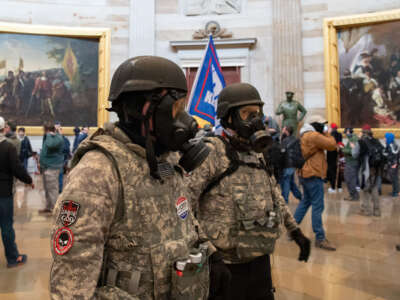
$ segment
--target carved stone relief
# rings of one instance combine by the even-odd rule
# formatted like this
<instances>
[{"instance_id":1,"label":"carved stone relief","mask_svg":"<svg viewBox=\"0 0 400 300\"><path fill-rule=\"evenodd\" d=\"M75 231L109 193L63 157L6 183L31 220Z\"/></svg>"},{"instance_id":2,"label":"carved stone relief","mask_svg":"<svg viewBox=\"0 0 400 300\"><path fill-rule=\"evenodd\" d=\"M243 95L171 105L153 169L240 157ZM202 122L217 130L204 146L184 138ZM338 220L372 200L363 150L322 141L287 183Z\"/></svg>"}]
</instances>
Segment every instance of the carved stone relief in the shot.
<instances>
[{"instance_id":1,"label":"carved stone relief","mask_svg":"<svg viewBox=\"0 0 400 300\"><path fill-rule=\"evenodd\" d=\"M185 0L185 14L189 16L198 15L221 14L237 14L241 12L241 4L242 0Z\"/></svg>"}]
</instances>

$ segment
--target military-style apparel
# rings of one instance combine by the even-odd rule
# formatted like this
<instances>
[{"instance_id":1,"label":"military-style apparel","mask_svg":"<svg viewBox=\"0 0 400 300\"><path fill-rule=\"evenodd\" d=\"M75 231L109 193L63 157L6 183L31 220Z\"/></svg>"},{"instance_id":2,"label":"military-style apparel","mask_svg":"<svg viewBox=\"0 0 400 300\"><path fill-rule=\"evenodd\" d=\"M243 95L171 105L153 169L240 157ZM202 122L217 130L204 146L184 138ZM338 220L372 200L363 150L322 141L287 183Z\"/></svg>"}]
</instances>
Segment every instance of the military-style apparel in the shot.
<instances>
[{"instance_id":1,"label":"military-style apparel","mask_svg":"<svg viewBox=\"0 0 400 300\"><path fill-rule=\"evenodd\" d=\"M280 190L272 176L267 173L264 167L263 154L252 152L238 152L239 165L236 171L224 177L212 188L201 197L198 204L197 218L211 241L222 254L226 263L245 263L263 255L273 253L275 243L281 232L281 224L284 224L289 233L298 227L282 197ZM226 171L230 166L229 152L231 147L220 138L206 138L207 146L211 148L211 153L203 164L189 177L191 190L197 198L206 188L212 179Z\"/></svg>"},{"instance_id":2,"label":"military-style apparel","mask_svg":"<svg viewBox=\"0 0 400 300\"><path fill-rule=\"evenodd\" d=\"M145 157L145 149L134 143L117 127L111 127L105 131L100 129L79 146L72 165L76 164L69 176L69 182L57 202L52 237L52 252L54 261L52 266L50 284L52 299L163 299L206 299L208 295L208 275L207 254L213 250L207 249L204 243L200 244L197 220L193 217L189 202L188 195L185 191L181 174L167 163L172 161L171 155L159 160L164 163L165 175L162 182L151 177ZM202 259L197 263L189 263L190 254ZM181 273L175 267L177 261L183 263L184 269Z\"/></svg>"}]
</instances>

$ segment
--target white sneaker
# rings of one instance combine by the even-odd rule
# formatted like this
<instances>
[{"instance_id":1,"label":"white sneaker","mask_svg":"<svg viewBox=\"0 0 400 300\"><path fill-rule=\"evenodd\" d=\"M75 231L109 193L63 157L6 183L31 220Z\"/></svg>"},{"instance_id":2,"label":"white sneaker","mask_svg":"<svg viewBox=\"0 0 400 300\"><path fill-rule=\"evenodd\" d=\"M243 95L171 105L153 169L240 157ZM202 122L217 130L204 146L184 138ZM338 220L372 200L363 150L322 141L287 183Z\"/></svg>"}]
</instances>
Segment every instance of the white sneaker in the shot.
<instances>
[{"instance_id":1,"label":"white sneaker","mask_svg":"<svg viewBox=\"0 0 400 300\"><path fill-rule=\"evenodd\" d=\"M331 188L328 188L328 193L336 193L336 190Z\"/></svg>"},{"instance_id":2,"label":"white sneaker","mask_svg":"<svg viewBox=\"0 0 400 300\"><path fill-rule=\"evenodd\" d=\"M361 188L360 190L360 187L357 186L356 188L357 192L360 192Z\"/></svg>"},{"instance_id":3,"label":"white sneaker","mask_svg":"<svg viewBox=\"0 0 400 300\"><path fill-rule=\"evenodd\" d=\"M342 193L343 189L342 191L342 188L339 188L338 191L340 193Z\"/></svg>"}]
</instances>

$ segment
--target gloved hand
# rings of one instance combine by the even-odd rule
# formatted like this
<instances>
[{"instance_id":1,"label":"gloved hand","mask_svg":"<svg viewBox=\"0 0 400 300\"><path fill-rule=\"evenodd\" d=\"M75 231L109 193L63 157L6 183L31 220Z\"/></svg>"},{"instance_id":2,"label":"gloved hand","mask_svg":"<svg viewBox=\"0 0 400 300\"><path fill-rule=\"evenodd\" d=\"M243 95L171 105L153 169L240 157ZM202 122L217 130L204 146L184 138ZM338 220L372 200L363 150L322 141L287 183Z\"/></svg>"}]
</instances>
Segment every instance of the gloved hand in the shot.
<instances>
[{"instance_id":1,"label":"gloved hand","mask_svg":"<svg viewBox=\"0 0 400 300\"><path fill-rule=\"evenodd\" d=\"M290 233L291 238L294 240L299 247L300 248L300 252L298 260L301 261L307 262L308 259L310 254L310 246L311 242L308 238L304 236L299 227L291 232Z\"/></svg>"},{"instance_id":2,"label":"gloved hand","mask_svg":"<svg viewBox=\"0 0 400 300\"><path fill-rule=\"evenodd\" d=\"M210 292L209 299L218 299L220 296L223 300L229 289L232 275L230 271L223 261L221 253L217 251L210 256Z\"/></svg>"}]
</instances>

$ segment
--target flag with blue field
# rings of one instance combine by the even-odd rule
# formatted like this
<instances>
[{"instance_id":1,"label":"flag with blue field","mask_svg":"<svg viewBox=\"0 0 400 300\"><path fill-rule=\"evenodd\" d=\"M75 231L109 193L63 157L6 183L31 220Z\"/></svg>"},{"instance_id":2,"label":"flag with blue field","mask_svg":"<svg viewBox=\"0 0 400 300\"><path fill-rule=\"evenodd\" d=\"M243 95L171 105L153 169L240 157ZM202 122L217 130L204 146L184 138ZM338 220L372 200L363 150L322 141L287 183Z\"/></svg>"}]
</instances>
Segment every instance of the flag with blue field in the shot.
<instances>
[{"instance_id":1,"label":"flag with blue field","mask_svg":"<svg viewBox=\"0 0 400 300\"><path fill-rule=\"evenodd\" d=\"M197 72L188 103L187 110L190 115L209 123L214 126L220 125L216 117L219 93L225 86L225 81L221 69L213 40L210 35L208 44L201 64Z\"/></svg>"}]
</instances>

